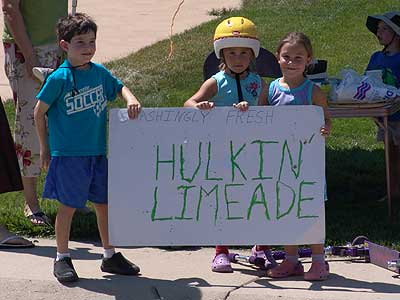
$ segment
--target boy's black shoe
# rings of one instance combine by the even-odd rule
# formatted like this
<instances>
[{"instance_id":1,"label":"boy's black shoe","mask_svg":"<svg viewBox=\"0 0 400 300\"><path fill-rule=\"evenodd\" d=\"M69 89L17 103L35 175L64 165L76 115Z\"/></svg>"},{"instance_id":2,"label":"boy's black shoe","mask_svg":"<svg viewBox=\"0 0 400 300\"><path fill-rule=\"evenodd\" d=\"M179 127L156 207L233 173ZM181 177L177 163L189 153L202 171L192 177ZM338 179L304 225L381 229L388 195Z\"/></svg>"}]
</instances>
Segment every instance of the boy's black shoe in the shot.
<instances>
[{"instance_id":1,"label":"boy's black shoe","mask_svg":"<svg viewBox=\"0 0 400 300\"><path fill-rule=\"evenodd\" d=\"M70 257L65 257L58 261L54 261L54 269L53 273L59 282L74 282L78 280L78 276L75 270Z\"/></svg>"},{"instance_id":2,"label":"boy's black shoe","mask_svg":"<svg viewBox=\"0 0 400 300\"><path fill-rule=\"evenodd\" d=\"M140 268L125 258L123 256L120 252L114 254L111 258L102 258L101 271L121 275L136 275L140 272Z\"/></svg>"}]
</instances>

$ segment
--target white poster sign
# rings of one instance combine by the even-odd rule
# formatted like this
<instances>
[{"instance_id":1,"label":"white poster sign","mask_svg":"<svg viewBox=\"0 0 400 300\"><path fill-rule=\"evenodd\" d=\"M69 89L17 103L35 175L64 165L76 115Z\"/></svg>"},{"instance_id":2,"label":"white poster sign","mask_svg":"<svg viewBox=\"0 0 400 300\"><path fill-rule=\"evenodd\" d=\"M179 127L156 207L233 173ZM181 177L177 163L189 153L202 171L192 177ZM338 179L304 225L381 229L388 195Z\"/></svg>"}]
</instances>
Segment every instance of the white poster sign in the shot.
<instances>
[{"instance_id":1,"label":"white poster sign","mask_svg":"<svg viewBox=\"0 0 400 300\"><path fill-rule=\"evenodd\" d=\"M322 108L314 106L284 106L280 107L250 107L246 113L230 107L216 108L207 111L188 108L144 108L136 121L128 119L126 109L112 109L110 113L109 142L109 228L111 244L122 246L203 245L242 245L261 244L274 245L323 243L325 238L324 192L325 188L325 142L319 131L324 122Z\"/></svg>"}]
</instances>

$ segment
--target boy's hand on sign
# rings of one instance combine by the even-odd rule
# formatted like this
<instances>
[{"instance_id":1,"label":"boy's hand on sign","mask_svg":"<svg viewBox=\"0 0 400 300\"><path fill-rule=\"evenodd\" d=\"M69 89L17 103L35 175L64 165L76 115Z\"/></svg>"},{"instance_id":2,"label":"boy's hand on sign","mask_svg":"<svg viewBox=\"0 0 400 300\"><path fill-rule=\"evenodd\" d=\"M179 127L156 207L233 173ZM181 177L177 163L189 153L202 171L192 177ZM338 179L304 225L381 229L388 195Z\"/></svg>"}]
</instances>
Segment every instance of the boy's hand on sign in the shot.
<instances>
[{"instance_id":1,"label":"boy's hand on sign","mask_svg":"<svg viewBox=\"0 0 400 300\"><path fill-rule=\"evenodd\" d=\"M128 115L130 119L134 119L137 118L141 110L141 104L138 102L134 103L132 103L127 105L127 109Z\"/></svg>"},{"instance_id":2,"label":"boy's hand on sign","mask_svg":"<svg viewBox=\"0 0 400 300\"><path fill-rule=\"evenodd\" d=\"M120 94L127 104L127 111L129 119L133 119L137 118L141 110L141 104L128 88L124 85L121 90Z\"/></svg>"}]
</instances>

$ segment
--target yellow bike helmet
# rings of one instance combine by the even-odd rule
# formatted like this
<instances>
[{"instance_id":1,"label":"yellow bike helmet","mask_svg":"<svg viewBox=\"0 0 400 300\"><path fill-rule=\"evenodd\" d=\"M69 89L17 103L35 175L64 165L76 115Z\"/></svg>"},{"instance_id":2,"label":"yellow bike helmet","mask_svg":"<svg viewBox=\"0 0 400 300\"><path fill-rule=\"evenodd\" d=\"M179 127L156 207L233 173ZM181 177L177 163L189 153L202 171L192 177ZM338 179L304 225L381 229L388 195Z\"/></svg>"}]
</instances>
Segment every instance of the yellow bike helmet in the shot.
<instances>
[{"instance_id":1,"label":"yellow bike helmet","mask_svg":"<svg viewBox=\"0 0 400 300\"><path fill-rule=\"evenodd\" d=\"M257 33L256 28L253 22L243 17L231 17L221 22L217 27L215 31L214 38L214 50L217 58L220 58L220 54L221 50L225 48L236 47L243 47L252 49L256 58L258 56L260 47L260 43L257 37Z\"/></svg>"}]
</instances>

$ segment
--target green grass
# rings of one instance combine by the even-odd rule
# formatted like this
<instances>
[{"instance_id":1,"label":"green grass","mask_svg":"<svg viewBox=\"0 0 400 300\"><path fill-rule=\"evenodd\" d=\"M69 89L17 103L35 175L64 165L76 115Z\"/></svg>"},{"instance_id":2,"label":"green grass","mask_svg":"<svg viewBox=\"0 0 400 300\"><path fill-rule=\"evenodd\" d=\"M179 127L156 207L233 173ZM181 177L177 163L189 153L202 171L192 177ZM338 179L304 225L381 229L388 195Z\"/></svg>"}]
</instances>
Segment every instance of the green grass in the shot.
<instances>
[{"instance_id":1,"label":"green grass","mask_svg":"<svg viewBox=\"0 0 400 300\"><path fill-rule=\"evenodd\" d=\"M290 31L303 31L310 37L313 43L315 57L328 60L328 74L334 77L343 67L350 67L362 73L372 52L381 49L375 38L365 27L366 16L398 9L398 0L361 1L335 0L246 0L239 11L224 9L210 12L221 17L173 37L174 47L172 59L167 60L169 49L169 40L164 40L124 58L106 64L134 93L146 107L156 106L161 107L178 107L198 89L202 82L202 64L206 56L212 49L213 31L221 19L230 16L243 15L254 21L257 26L262 45L273 53L280 38ZM332 136L327 141L327 183L329 200L326 205L327 244L341 244L352 239L358 235L367 235L371 240L387 245L393 245L400 250L400 240L399 203L394 203L395 219L394 224L389 224L387 218L387 203L378 201L385 193L385 175L383 145L375 141L375 126L370 119L334 119ZM22 214L23 201L20 193L0 195L0 223L6 223L11 230L33 236L53 234L52 230L32 228ZM74 220L72 234L73 238L97 237L94 216L84 217L76 216ZM55 202L49 201L41 201L44 209L54 220L56 212ZM13 105L7 103L6 108L12 124L13 117ZM113 106L123 107L122 101L117 101ZM39 191L43 182L42 176Z\"/></svg>"}]
</instances>

